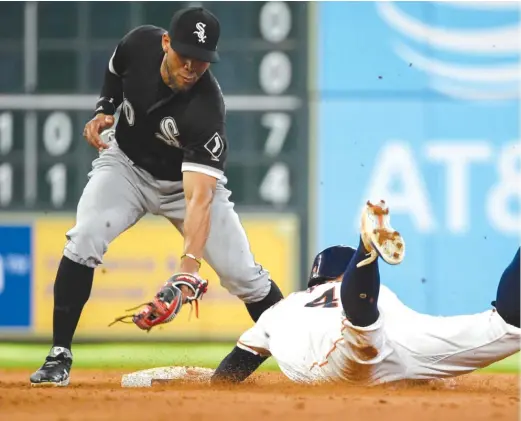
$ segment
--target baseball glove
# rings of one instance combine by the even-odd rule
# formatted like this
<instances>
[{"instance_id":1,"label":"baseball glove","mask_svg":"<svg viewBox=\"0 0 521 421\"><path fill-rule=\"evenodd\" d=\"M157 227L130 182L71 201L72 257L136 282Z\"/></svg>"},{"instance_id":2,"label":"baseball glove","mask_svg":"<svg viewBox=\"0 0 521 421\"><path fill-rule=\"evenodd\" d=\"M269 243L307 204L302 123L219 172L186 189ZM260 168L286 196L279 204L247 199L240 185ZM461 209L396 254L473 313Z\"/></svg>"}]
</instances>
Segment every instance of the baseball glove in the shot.
<instances>
[{"instance_id":1,"label":"baseball glove","mask_svg":"<svg viewBox=\"0 0 521 421\"><path fill-rule=\"evenodd\" d=\"M133 323L141 329L148 332L154 327L158 325L171 322L177 315L180 311L183 304L188 303L191 305L195 302L196 312L196 317L198 317L198 301L206 293L208 286L208 281L200 279L192 274L184 273L180 273L172 276L163 286L151 301L125 311L132 311L144 306L138 313L134 314L126 315L116 318L109 326L111 326L117 322ZM182 286L186 286L193 294L183 299ZM132 321L126 321L129 317Z\"/></svg>"}]
</instances>

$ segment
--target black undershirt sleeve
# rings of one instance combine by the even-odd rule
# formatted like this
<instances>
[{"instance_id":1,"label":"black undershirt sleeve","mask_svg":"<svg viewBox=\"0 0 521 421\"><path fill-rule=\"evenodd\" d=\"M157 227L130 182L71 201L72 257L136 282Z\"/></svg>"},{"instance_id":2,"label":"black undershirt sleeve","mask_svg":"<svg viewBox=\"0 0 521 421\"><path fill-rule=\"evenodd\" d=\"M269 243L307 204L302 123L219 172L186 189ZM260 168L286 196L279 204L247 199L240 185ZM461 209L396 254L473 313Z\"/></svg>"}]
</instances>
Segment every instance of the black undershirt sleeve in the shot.
<instances>
[{"instance_id":1,"label":"black undershirt sleeve","mask_svg":"<svg viewBox=\"0 0 521 421\"><path fill-rule=\"evenodd\" d=\"M211 382L215 384L218 383L238 383L243 381L247 378L265 361L270 357L257 355L236 346L223 360L217 368L212 377Z\"/></svg>"},{"instance_id":2,"label":"black undershirt sleeve","mask_svg":"<svg viewBox=\"0 0 521 421\"><path fill-rule=\"evenodd\" d=\"M123 95L122 82L121 78L111 73L107 66L105 73L104 80L99 100L96 104L96 109L95 114L102 112L103 113L109 115L114 115L117 109L123 100ZM101 105L102 109L98 110Z\"/></svg>"},{"instance_id":3,"label":"black undershirt sleeve","mask_svg":"<svg viewBox=\"0 0 521 421\"><path fill-rule=\"evenodd\" d=\"M128 56L129 45L139 32L135 30L126 35L118 44L109 60L105 69L104 79L99 99L96 104L94 114L102 113L108 115L114 115L117 109L123 101L123 88L122 77L126 70L128 63Z\"/></svg>"}]
</instances>

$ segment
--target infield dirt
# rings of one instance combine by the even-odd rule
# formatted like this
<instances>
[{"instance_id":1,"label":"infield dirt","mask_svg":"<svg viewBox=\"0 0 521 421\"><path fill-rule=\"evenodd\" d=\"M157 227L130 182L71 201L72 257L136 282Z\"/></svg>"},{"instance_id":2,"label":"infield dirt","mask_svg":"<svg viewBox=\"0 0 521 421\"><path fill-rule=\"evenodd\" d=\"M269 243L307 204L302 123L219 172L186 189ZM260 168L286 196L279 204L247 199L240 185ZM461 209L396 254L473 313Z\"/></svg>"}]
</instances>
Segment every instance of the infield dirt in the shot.
<instances>
[{"instance_id":1,"label":"infield dirt","mask_svg":"<svg viewBox=\"0 0 521 421\"><path fill-rule=\"evenodd\" d=\"M493 374L473 374L453 380L424 384L401 384L369 388L342 385L314 386L303 386L292 384L279 373L260 373L253 376L247 383L231 387L211 387L205 384L193 384L175 383L155 385L151 388L129 389L120 387L122 371L73 370L70 387L64 388L33 388L28 384L29 371L17 370L0 370L0 419L12 421L31 420L45 421L108 420L114 421L153 420L229 421L238 420L245 421L268 420L301 421L326 419L374 421L380 420L391 421L507 421L519 420L519 375Z\"/></svg>"}]
</instances>

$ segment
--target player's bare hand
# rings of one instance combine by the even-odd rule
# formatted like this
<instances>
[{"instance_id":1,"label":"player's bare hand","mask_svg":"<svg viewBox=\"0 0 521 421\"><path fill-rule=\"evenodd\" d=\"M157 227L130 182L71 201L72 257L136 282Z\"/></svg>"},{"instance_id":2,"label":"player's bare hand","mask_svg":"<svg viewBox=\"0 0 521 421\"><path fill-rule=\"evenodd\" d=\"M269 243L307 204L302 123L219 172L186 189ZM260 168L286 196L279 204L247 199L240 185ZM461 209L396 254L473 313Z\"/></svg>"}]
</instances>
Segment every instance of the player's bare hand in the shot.
<instances>
[{"instance_id":1,"label":"player's bare hand","mask_svg":"<svg viewBox=\"0 0 521 421\"><path fill-rule=\"evenodd\" d=\"M105 130L111 127L114 123L114 118L112 115L98 114L86 124L83 132L83 136L87 139L88 143L99 151L100 151L109 147L107 144L102 141L100 134Z\"/></svg>"}]
</instances>

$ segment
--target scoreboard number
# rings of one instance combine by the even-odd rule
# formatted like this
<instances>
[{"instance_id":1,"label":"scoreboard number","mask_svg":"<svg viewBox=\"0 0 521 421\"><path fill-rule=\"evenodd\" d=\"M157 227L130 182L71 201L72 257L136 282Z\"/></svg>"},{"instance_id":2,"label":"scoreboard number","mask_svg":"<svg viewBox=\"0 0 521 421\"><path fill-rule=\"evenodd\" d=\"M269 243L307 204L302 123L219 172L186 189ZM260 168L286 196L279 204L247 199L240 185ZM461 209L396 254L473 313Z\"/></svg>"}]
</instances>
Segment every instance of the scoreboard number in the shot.
<instances>
[{"instance_id":1,"label":"scoreboard number","mask_svg":"<svg viewBox=\"0 0 521 421\"><path fill-rule=\"evenodd\" d=\"M280 42L287 38L291 29L292 21L291 11L287 3L280 1L271 1L264 4L261 10L259 18L260 30L262 37L268 41L274 43Z\"/></svg>"},{"instance_id":2,"label":"scoreboard number","mask_svg":"<svg viewBox=\"0 0 521 421\"><path fill-rule=\"evenodd\" d=\"M259 71L260 85L264 92L271 95L276 95L284 93L290 85L292 80L292 70L291 61L285 53L277 51L272 51L263 57L261 62Z\"/></svg>"},{"instance_id":3,"label":"scoreboard number","mask_svg":"<svg viewBox=\"0 0 521 421\"><path fill-rule=\"evenodd\" d=\"M71 119L69 115L63 112L53 112L45 120L43 131L43 142L46 152L53 157L58 157L64 155L69 151L73 138L73 128ZM56 163L47 170L46 179L50 186L50 197L52 205L56 208L62 207L66 200L67 184L67 169L64 163Z\"/></svg>"},{"instance_id":4,"label":"scoreboard number","mask_svg":"<svg viewBox=\"0 0 521 421\"><path fill-rule=\"evenodd\" d=\"M286 113L274 112L264 114L261 119L261 124L269 130L264 149L265 154L275 159L273 163L268 169L261 182L259 189L259 194L262 200L269 202L276 206L286 205L290 200L292 192L289 168L287 164L277 159L281 152L291 126L291 116ZM262 89L267 95L281 95L290 87L292 80L292 62L286 53L274 50L267 53L261 60L259 71L259 82ZM291 31L292 19L290 8L285 2L272 1L264 4L261 9L259 22L261 37L270 42L276 44L286 40Z\"/></svg>"},{"instance_id":5,"label":"scoreboard number","mask_svg":"<svg viewBox=\"0 0 521 421\"><path fill-rule=\"evenodd\" d=\"M72 133L73 131L71 118L65 112L54 112L49 115L45 121L43 131L43 143L48 154L55 157L67 153L72 143L73 138Z\"/></svg>"},{"instance_id":6,"label":"scoreboard number","mask_svg":"<svg viewBox=\"0 0 521 421\"><path fill-rule=\"evenodd\" d=\"M11 112L5 112L0 114L0 155L5 155L10 152L13 146L13 116Z\"/></svg>"},{"instance_id":7,"label":"scoreboard number","mask_svg":"<svg viewBox=\"0 0 521 421\"><path fill-rule=\"evenodd\" d=\"M8 206L11 202L12 198L13 174L12 166L8 163L3 163L5 164L0 164L0 206Z\"/></svg>"},{"instance_id":8,"label":"scoreboard number","mask_svg":"<svg viewBox=\"0 0 521 421\"><path fill-rule=\"evenodd\" d=\"M62 163L57 163L52 166L47 172L46 176L46 180L49 184L51 188L51 202L54 207L61 207L64 203L66 199L67 177L67 173L66 166Z\"/></svg>"},{"instance_id":9,"label":"scoreboard number","mask_svg":"<svg viewBox=\"0 0 521 421\"><path fill-rule=\"evenodd\" d=\"M288 134L291 124L291 116L286 113L267 113L262 116L261 123L262 125L270 130L265 145L264 152L268 155L274 157L278 155L281 151Z\"/></svg>"},{"instance_id":10,"label":"scoreboard number","mask_svg":"<svg viewBox=\"0 0 521 421\"><path fill-rule=\"evenodd\" d=\"M263 199L272 203L277 206L287 204L291 196L290 177L289 170L287 164L279 162L272 165L267 172L260 186L260 195Z\"/></svg>"},{"instance_id":11,"label":"scoreboard number","mask_svg":"<svg viewBox=\"0 0 521 421\"><path fill-rule=\"evenodd\" d=\"M292 80L292 65L290 60L286 53L279 51L270 51L261 60L259 72L259 83L264 92L270 95L275 95L284 93L290 85ZM264 4L261 9L259 23L261 36L266 40L274 44L279 43L285 40L291 31L292 19L290 8L285 2L273 1Z\"/></svg>"},{"instance_id":12,"label":"scoreboard number","mask_svg":"<svg viewBox=\"0 0 521 421\"><path fill-rule=\"evenodd\" d=\"M1 157L6 155L11 152L13 145L13 115L9 112L5 112L0 115L0 162L4 161ZM7 206L11 203L13 192L13 169L11 163L5 162L0 164L0 206Z\"/></svg>"},{"instance_id":13,"label":"scoreboard number","mask_svg":"<svg viewBox=\"0 0 521 421\"><path fill-rule=\"evenodd\" d=\"M287 204L291 197L290 173L287 164L280 162L275 162L268 170L260 186L260 197L264 200L278 206ZM263 152L268 156L275 157L279 155L286 140L291 124L291 118L289 114L285 113L267 113L262 116L261 124L269 129L268 135Z\"/></svg>"}]
</instances>

